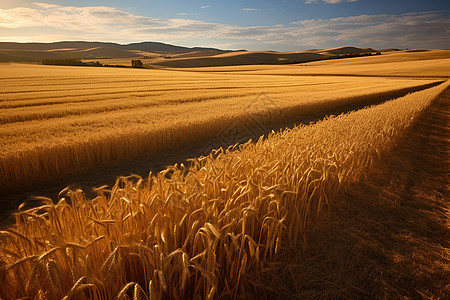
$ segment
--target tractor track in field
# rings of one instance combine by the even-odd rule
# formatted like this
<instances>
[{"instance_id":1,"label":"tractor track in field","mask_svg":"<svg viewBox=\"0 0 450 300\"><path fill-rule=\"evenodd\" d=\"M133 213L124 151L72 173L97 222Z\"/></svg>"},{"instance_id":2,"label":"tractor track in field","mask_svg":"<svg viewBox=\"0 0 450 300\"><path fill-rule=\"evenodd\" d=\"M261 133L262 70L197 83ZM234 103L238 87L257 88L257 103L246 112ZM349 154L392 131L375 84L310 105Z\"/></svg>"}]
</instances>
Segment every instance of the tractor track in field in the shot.
<instances>
[{"instance_id":1,"label":"tractor track in field","mask_svg":"<svg viewBox=\"0 0 450 300\"><path fill-rule=\"evenodd\" d=\"M106 185L110 186L114 185L115 181L118 176L124 176L135 174L144 178L148 176L149 172L158 172L170 165L182 162L186 163L187 159L209 154L211 148L206 146L212 141L208 140L185 147L181 149L172 150L149 156L136 159L113 162L95 169L87 169L83 171L75 173L70 173L63 177L53 178L39 184L19 190L12 190L6 194L0 194L0 203L2 207L0 214L0 223L9 224L13 221L12 214L21 203L25 201L31 205L36 196L43 196L56 200L60 191L67 187L74 188L82 188L89 198L97 196L92 188L98 187ZM281 122L264 124L264 134L270 133L272 130L277 131L281 129L290 128L300 124L310 124L321 120L330 115L337 115L361 109L368 106L381 104L389 100L403 96L409 93L418 91L435 86L443 82L441 81L433 83L427 84L412 88L398 90L387 93L383 93L383 97L373 97L369 100L365 99L356 104L344 105L337 109L321 112L323 113L307 116L303 115L299 118L289 118L287 122ZM256 131L246 131L244 135L240 137L240 144L243 140L256 139L261 135L261 127ZM220 140L215 140L214 147L227 147L231 144Z\"/></svg>"},{"instance_id":2,"label":"tractor track in field","mask_svg":"<svg viewBox=\"0 0 450 300\"><path fill-rule=\"evenodd\" d=\"M267 275L267 293L263 296L280 298L280 291L284 298L309 299L335 298L340 299L450 299L450 130L450 88L447 88L418 118L414 124L400 140L394 150L381 158L367 178L347 190L319 223L319 230L311 235L305 249L296 255L291 251L285 254L286 259L280 263L279 271ZM269 291L277 290L276 296Z\"/></svg>"}]
</instances>

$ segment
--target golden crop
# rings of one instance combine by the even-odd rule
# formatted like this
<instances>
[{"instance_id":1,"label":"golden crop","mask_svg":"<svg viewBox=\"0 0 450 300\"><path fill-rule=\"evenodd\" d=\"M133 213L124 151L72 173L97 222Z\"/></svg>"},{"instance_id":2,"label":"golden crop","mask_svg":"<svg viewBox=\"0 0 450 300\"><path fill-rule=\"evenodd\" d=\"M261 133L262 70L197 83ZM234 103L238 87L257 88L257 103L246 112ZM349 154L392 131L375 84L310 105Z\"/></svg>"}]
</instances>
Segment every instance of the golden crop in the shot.
<instances>
[{"instance_id":1,"label":"golden crop","mask_svg":"<svg viewBox=\"0 0 450 300\"><path fill-rule=\"evenodd\" d=\"M349 59L327 60L304 63L296 65L257 65L213 67L192 68L187 70L198 72L240 72L238 74L307 76L316 75L326 76L339 75L364 76L381 76L427 78L425 77L449 78L450 74L450 50L426 50L422 51L412 52L395 51L378 56L368 57L361 57Z\"/></svg>"},{"instance_id":2,"label":"golden crop","mask_svg":"<svg viewBox=\"0 0 450 300\"><path fill-rule=\"evenodd\" d=\"M0 296L8 299L28 296L54 298L104 299L133 297L137 299L222 298L243 297L254 287L261 285L261 271L268 269L282 247L295 247L306 231L313 228L316 217L339 200L339 194L349 183L356 182L368 171L375 160L389 152L397 140L439 93L450 85L446 83L380 105L336 117L331 117L310 126L302 126L272 134L266 139L248 143L238 149L219 150L206 157L194 159L188 171L183 165L175 165L144 180L136 177L120 178L112 189L100 188L95 199L87 200L82 191L62 191L56 205L49 199L41 198L42 206L27 210L19 207L14 227L1 232L0 263Z\"/></svg>"},{"instance_id":3,"label":"golden crop","mask_svg":"<svg viewBox=\"0 0 450 300\"><path fill-rule=\"evenodd\" d=\"M250 113L261 113L269 109L261 105L251 105L263 91L284 114L274 122L282 122L336 109L375 99L391 97L395 92L429 84L433 80L416 80L398 79L387 81L381 78L326 77L252 75L201 73L157 70L99 69L89 68L18 65L4 65L0 77L0 151L0 192L49 179L88 168L96 167L109 162L180 147L213 138L227 121L244 118Z\"/></svg>"}]
</instances>

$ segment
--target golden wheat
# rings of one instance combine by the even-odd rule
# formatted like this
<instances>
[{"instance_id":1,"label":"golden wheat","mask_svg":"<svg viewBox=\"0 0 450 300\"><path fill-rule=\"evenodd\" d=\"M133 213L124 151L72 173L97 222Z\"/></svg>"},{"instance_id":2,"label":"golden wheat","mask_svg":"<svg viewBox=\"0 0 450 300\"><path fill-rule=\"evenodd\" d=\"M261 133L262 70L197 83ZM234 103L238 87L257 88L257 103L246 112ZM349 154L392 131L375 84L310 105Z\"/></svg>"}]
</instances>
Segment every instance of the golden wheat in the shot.
<instances>
[{"instance_id":1,"label":"golden wheat","mask_svg":"<svg viewBox=\"0 0 450 300\"><path fill-rule=\"evenodd\" d=\"M312 228L318 215L338 201L340 192L353 182L357 182L377 159L392 148L397 140L440 92L450 85L446 83L433 88L405 96L378 106L327 119L310 126L302 126L270 135L267 139L245 144L238 149L216 150L208 156L193 159L188 171L184 165L175 165L144 180L135 176L119 178L112 188L99 188L97 198L88 201L81 190L61 192L56 205L51 199L41 198L42 206L26 210L20 207L14 227L1 232L0 261L0 296L7 299L26 297L97 299L128 298L168 299L193 298L230 298L245 297L246 287L262 285L260 274L268 269L282 247L295 247L307 230Z\"/></svg>"},{"instance_id":2,"label":"golden wheat","mask_svg":"<svg viewBox=\"0 0 450 300\"><path fill-rule=\"evenodd\" d=\"M327 60L304 63L293 65L254 65L192 68L185 69L194 72L221 72L245 74L250 75L288 75L292 76L325 75L377 76L410 77L421 78L432 77L449 78L450 74L450 50L426 50L419 52L409 52L397 51L388 53L384 53L380 56L362 57L347 59Z\"/></svg>"},{"instance_id":3,"label":"golden wheat","mask_svg":"<svg viewBox=\"0 0 450 300\"><path fill-rule=\"evenodd\" d=\"M430 80L407 80L401 79L388 81L374 78L312 77L211 74L175 71L151 70L127 70L17 65L3 66L1 80L0 119L0 172L1 190L6 191L13 187L19 187L110 162L180 147L213 138L226 124L233 120L247 118L249 114L261 114L274 109L283 110L283 115L272 121L285 122L295 117L307 116L394 95L398 92L423 86L435 82ZM257 103L262 91L272 100L269 107Z\"/></svg>"}]
</instances>

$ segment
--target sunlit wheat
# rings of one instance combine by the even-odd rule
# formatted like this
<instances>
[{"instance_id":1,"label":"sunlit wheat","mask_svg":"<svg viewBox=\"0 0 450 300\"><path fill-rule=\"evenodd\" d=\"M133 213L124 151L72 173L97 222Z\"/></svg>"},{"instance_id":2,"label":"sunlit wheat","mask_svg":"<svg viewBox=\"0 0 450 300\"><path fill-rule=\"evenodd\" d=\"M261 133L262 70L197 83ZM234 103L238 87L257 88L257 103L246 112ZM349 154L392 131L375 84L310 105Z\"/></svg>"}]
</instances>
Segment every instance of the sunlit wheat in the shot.
<instances>
[{"instance_id":1,"label":"sunlit wheat","mask_svg":"<svg viewBox=\"0 0 450 300\"><path fill-rule=\"evenodd\" d=\"M390 151L397 140L414 121L417 116L449 83L406 96L378 106L327 119L310 126L302 126L272 134L268 138L233 149L215 151L208 156L193 159L188 171L184 165L174 165L157 174L152 174L145 180L135 176L118 178L111 190L105 187L98 190L98 197L88 200L82 191L62 191L56 204L49 199L42 198L40 207L24 210L22 206L16 216L16 226L1 232L0 265L0 297L7 299L26 297L94 299L161 299L228 298L245 297L247 287L262 284L257 274L268 269L281 249L296 246L307 230L313 229L317 216L339 200L339 193L351 183L356 182L366 173L377 159Z\"/></svg>"},{"instance_id":2,"label":"sunlit wheat","mask_svg":"<svg viewBox=\"0 0 450 300\"><path fill-rule=\"evenodd\" d=\"M284 76L224 74L155 70L135 70L37 66L23 65L2 66L0 93L0 192L29 185L121 160L178 148L211 139L231 120L244 119L250 114L264 114L274 108L258 102L261 93L270 99L271 104L284 113L271 120L278 123L296 121L309 116L335 110L344 110L350 106L393 97L400 91L405 92L435 82L435 80L386 79L381 78Z\"/></svg>"}]
</instances>

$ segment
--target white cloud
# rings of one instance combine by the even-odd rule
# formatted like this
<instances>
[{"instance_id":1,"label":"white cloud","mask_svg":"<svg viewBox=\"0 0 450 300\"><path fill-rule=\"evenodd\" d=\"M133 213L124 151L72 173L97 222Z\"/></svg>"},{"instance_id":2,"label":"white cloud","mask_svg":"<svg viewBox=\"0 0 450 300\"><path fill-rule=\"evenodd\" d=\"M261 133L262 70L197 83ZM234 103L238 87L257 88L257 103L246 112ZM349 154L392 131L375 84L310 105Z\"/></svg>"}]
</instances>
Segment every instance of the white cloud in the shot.
<instances>
[{"instance_id":1,"label":"white cloud","mask_svg":"<svg viewBox=\"0 0 450 300\"><path fill-rule=\"evenodd\" d=\"M241 10L246 11L259 11L262 9L256 8L244 8Z\"/></svg>"},{"instance_id":2,"label":"white cloud","mask_svg":"<svg viewBox=\"0 0 450 300\"><path fill-rule=\"evenodd\" d=\"M450 34L450 19L439 12L419 12L396 15L381 14L377 15L364 15L325 19L302 20L285 25L281 24L266 26L241 26L201 21L189 18L181 12L178 18L168 19L160 19L137 15L108 6L76 7L40 3L31 8L20 7L9 9L0 9L0 41L45 41L68 40L90 40L122 42L157 41L195 46L223 44L234 45L228 48L245 48L257 50L271 49L276 50L300 50L308 48L323 48L350 45L351 46L385 48L389 47L404 48L449 48L448 38Z\"/></svg>"},{"instance_id":3,"label":"white cloud","mask_svg":"<svg viewBox=\"0 0 450 300\"><path fill-rule=\"evenodd\" d=\"M305 3L308 4L312 4L321 2L325 2L331 4L336 4L344 2L355 2L359 0L306 0Z\"/></svg>"},{"instance_id":4,"label":"white cloud","mask_svg":"<svg viewBox=\"0 0 450 300\"><path fill-rule=\"evenodd\" d=\"M137 16L127 12L121 11L112 7L103 6L91 7L78 7L54 5L42 3L35 3L36 8L24 8L22 7L4 10L0 8L0 27L12 28L31 27L51 27L72 30L92 30L97 27L99 31L111 28L131 26L152 26L165 24L165 22L154 18Z\"/></svg>"},{"instance_id":5,"label":"white cloud","mask_svg":"<svg viewBox=\"0 0 450 300\"><path fill-rule=\"evenodd\" d=\"M204 5L206 6L201 6L202 9L210 8L212 6L210 5Z\"/></svg>"}]
</instances>

